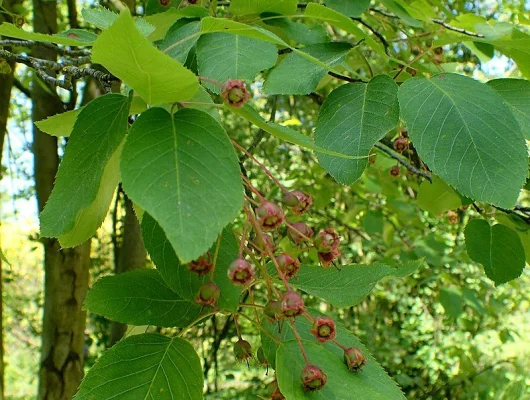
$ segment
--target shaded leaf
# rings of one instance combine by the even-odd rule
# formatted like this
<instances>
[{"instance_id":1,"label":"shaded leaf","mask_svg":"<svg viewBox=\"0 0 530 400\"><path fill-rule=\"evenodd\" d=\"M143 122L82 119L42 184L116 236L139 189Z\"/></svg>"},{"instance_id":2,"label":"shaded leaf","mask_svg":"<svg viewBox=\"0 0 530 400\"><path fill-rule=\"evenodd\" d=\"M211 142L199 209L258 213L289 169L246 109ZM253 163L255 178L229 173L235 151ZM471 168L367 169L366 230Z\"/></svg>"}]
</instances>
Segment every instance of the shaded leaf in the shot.
<instances>
[{"instance_id":1,"label":"shaded leaf","mask_svg":"<svg viewBox=\"0 0 530 400\"><path fill-rule=\"evenodd\" d=\"M339 12L349 17L360 17L368 8L370 4L370 0L326 0L325 3L326 6Z\"/></svg>"},{"instance_id":2,"label":"shaded leaf","mask_svg":"<svg viewBox=\"0 0 530 400\"><path fill-rule=\"evenodd\" d=\"M295 14L297 10L297 0L231 0L229 10L233 15L260 14L265 12L269 12L288 15Z\"/></svg>"},{"instance_id":3,"label":"shaded leaf","mask_svg":"<svg viewBox=\"0 0 530 400\"><path fill-rule=\"evenodd\" d=\"M59 167L54 187L41 215L41 236L46 237L58 237L62 247L73 247L82 243L91 237L104 220L119 180L118 163L122 142L125 136L128 124L129 98L118 94L107 94L93 100L82 109L75 123L62 161Z\"/></svg>"},{"instance_id":4,"label":"shaded leaf","mask_svg":"<svg viewBox=\"0 0 530 400\"><path fill-rule=\"evenodd\" d=\"M325 101L320 110L315 132L315 141L317 145L326 149L343 153L356 157L356 160L346 160L322 154L318 154L319 161L323 168L339 182L348 185L360 178L368 163L368 155L374 144L382 138L385 134L396 126L399 120L399 108L397 96L398 88L397 84L387 75L381 75L374 77L368 84L356 83L343 85L333 91Z\"/></svg>"},{"instance_id":5,"label":"shaded leaf","mask_svg":"<svg viewBox=\"0 0 530 400\"><path fill-rule=\"evenodd\" d=\"M466 196L505 208L513 207L526 178L528 166L526 146L518 125L510 110L494 89L471 78L454 74L440 74L431 79L417 78L410 79L400 86L399 95L402 117L405 121L416 149L423 160L433 172Z\"/></svg>"},{"instance_id":6,"label":"shaded leaf","mask_svg":"<svg viewBox=\"0 0 530 400\"><path fill-rule=\"evenodd\" d=\"M327 70L296 53L291 53L284 58L277 67L272 70L267 77L263 86L263 92L266 94L308 94L314 91L320 81L326 74ZM341 42L336 42L332 43L318 44L306 47L302 50L332 67L342 62L352 47L349 43Z\"/></svg>"},{"instance_id":7,"label":"shaded leaf","mask_svg":"<svg viewBox=\"0 0 530 400\"><path fill-rule=\"evenodd\" d=\"M171 26L173 26L178 19L183 18L202 18L208 16L209 14L207 9L200 6L188 5L189 6L180 9L172 8L164 12L157 13L153 15L148 15L144 18L149 24L155 27L155 31L148 37L149 40L153 41L163 40Z\"/></svg>"},{"instance_id":8,"label":"shaded leaf","mask_svg":"<svg viewBox=\"0 0 530 400\"><path fill-rule=\"evenodd\" d=\"M115 275L103 277L97 280L88 293L83 307L91 312L121 323L137 325L152 325L164 327L182 327L186 326L198 317L202 307L181 297L167 286L157 270L144 268Z\"/></svg>"},{"instance_id":9,"label":"shaded leaf","mask_svg":"<svg viewBox=\"0 0 530 400\"><path fill-rule=\"evenodd\" d=\"M104 30L109 28L114 22L118 16L117 14L111 11L104 7L98 7L94 8L84 8L81 13L85 21L86 22L95 26L100 29ZM143 36L148 36L154 32L155 28L143 19L139 17L135 19L135 24L138 29Z\"/></svg>"},{"instance_id":10,"label":"shaded leaf","mask_svg":"<svg viewBox=\"0 0 530 400\"><path fill-rule=\"evenodd\" d=\"M463 298L461 292L455 288L449 287L442 287L440 290L440 302L444 308L447 315L452 318L456 319L462 314L463 310Z\"/></svg>"},{"instance_id":11,"label":"shaded leaf","mask_svg":"<svg viewBox=\"0 0 530 400\"><path fill-rule=\"evenodd\" d=\"M195 45L199 38L200 22L198 21L190 21L186 20L178 20L168 31L164 39L159 45L159 49L182 64L184 64L192 47Z\"/></svg>"},{"instance_id":12,"label":"shaded leaf","mask_svg":"<svg viewBox=\"0 0 530 400\"><path fill-rule=\"evenodd\" d=\"M456 191L442 180L436 176L432 176L433 181L432 184L426 180L422 182L418 191L417 200L418 206L434 215L439 215L446 211L456 209L462 205L462 200Z\"/></svg>"},{"instance_id":13,"label":"shaded leaf","mask_svg":"<svg viewBox=\"0 0 530 400\"><path fill-rule=\"evenodd\" d=\"M521 129L526 139L530 140L530 81L521 79L495 79L486 83L495 90L503 99L510 108Z\"/></svg>"},{"instance_id":14,"label":"shaded leaf","mask_svg":"<svg viewBox=\"0 0 530 400\"><path fill-rule=\"evenodd\" d=\"M237 157L226 133L216 120L205 112L193 109L182 109L172 116L166 111L160 108L151 108L140 115L133 125L128 136L122 153L121 168L123 186L128 196L159 223L181 262L186 263L197 258L208 250L224 227L236 217L243 203L243 191Z\"/></svg>"},{"instance_id":15,"label":"shaded leaf","mask_svg":"<svg viewBox=\"0 0 530 400\"><path fill-rule=\"evenodd\" d=\"M213 33L203 35L199 40L197 46L197 58L199 74L210 79L223 83L229 79L238 79L252 81L259 72L270 68L275 65L277 58L277 49L275 45L271 43L243 36L226 33ZM218 93L220 88L205 81L205 85L211 90Z\"/></svg>"},{"instance_id":16,"label":"shaded leaf","mask_svg":"<svg viewBox=\"0 0 530 400\"><path fill-rule=\"evenodd\" d=\"M143 37L135 26L129 11L123 11L111 27L100 36L94 45L92 56L93 61L102 65L132 88L149 104L170 103L190 99L198 89L198 81L194 74L175 60L156 49L147 39Z\"/></svg>"},{"instance_id":17,"label":"shaded leaf","mask_svg":"<svg viewBox=\"0 0 530 400\"><path fill-rule=\"evenodd\" d=\"M173 249L160 225L148 214L144 213L141 225L143 239L147 251L167 285L175 292L189 301L194 301L200 285L210 280L210 274L200 276L189 271L186 265L180 263ZM214 280L219 287L221 292L218 305L221 309L225 309L235 312L239 304L241 289L230 281L227 274L229 266L238 256L238 244L230 226L223 231L215 268ZM214 243L209 252L213 260L218 243Z\"/></svg>"},{"instance_id":18,"label":"shaded leaf","mask_svg":"<svg viewBox=\"0 0 530 400\"><path fill-rule=\"evenodd\" d=\"M319 24L315 24L311 27L304 23L294 22L287 18L276 18L274 19L263 20L267 25L279 28L291 39L295 42L304 45L312 45L314 44L330 42L330 39L326 31L325 27Z\"/></svg>"},{"instance_id":19,"label":"shaded leaf","mask_svg":"<svg viewBox=\"0 0 530 400\"><path fill-rule=\"evenodd\" d=\"M183 339L176 337L171 338L154 333L129 336L122 340L104 354L88 372L81 384L78 392L75 396L74 400L96 400L116 398L122 400L154 399L161 400L202 400L203 377L199 358L191 345Z\"/></svg>"},{"instance_id":20,"label":"shaded leaf","mask_svg":"<svg viewBox=\"0 0 530 400\"><path fill-rule=\"evenodd\" d=\"M319 266L303 266L292 283L292 285L309 294L322 299L337 307L349 307L357 304L363 300L375 286L379 280L389 276L405 276L410 274L422 264L421 260L414 264L407 265L407 268L402 269L383 264L353 264L340 266L340 270L333 268L324 269ZM413 268L412 272L409 267Z\"/></svg>"},{"instance_id":21,"label":"shaded leaf","mask_svg":"<svg viewBox=\"0 0 530 400\"><path fill-rule=\"evenodd\" d=\"M516 232L504 225L498 224L491 227L487 221L481 220L472 220L467 225L465 229L465 240L468 253L472 260L483 265L487 276L490 279L497 285L510 281L520 276L525 266L525 253L519 237Z\"/></svg>"}]
</instances>

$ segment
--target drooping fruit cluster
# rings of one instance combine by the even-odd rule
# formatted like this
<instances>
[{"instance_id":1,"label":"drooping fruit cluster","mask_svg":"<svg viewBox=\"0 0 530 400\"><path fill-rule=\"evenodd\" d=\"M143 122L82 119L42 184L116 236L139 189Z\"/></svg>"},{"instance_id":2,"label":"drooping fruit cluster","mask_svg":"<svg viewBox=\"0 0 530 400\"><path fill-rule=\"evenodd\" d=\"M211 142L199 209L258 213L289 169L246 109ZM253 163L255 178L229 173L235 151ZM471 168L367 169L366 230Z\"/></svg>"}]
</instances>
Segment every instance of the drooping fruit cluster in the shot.
<instances>
[{"instance_id":1,"label":"drooping fruit cluster","mask_svg":"<svg viewBox=\"0 0 530 400\"><path fill-rule=\"evenodd\" d=\"M340 257L341 253L339 249L340 238L336 232L331 228L327 228L324 230L319 232L314 241L315 246L317 250L319 259L321 264L325 269L333 265L334 260Z\"/></svg>"},{"instance_id":2,"label":"drooping fruit cluster","mask_svg":"<svg viewBox=\"0 0 530 400\"><path fill-rule=\"evenodd\" d=\"M396 139L393 144L394 150L395 150L400 153L402 153L406 150L408 149L408 141L407 139L403 137L400 137Z\"/></svg>"},{"instance_id":3,"label":"drooping fruit cluster","mask_svg":"<svg viewBox=\"0 0 530 400\"><path fill-rule=\"evenodd\" d=\"M285 192L283 202L289 207L290 207L295 214L300 214L306 212L313 202L313 197L301 191L295 190L296 191Z\"/></svg>"},{"instance_id":4,"label":"drooping fruit cluster","mask_svg":"<svg viewBox=\"0 0 530 400\"><path fill-rule=\"evenodd\" d=\"M284 215L283 211L280 206L274 203L266 201L262 203L256 208L255 212L259 223L262 229L266 231L271 231L276 229L283 223L284 219Z\"/></svg>"},{"instance_id":5,"label":"drooping fruit cluster","mask_svg":"<svg viewBox=\"0 0 530 400\"><path fill-rule=\"evenodd\" d=\"M399 177L401 173L400 168L398 165L394 165L394 166L390 168L390 175L394 177Z\"/></svg>"},{"instance_id":6,"label":"drooping fruit cluster","mask_svg":"<svg viewBox=\"0 0 530 400\"><path fill-rule=\"evenodd\" d=\"M289 291L284 294L281 300L281 306L282 312L285 317L292 318L296 317L300 315L304 312L304 304L303 300L301 296L298 292L293 291Z\"/></svg>"}]
</instances>

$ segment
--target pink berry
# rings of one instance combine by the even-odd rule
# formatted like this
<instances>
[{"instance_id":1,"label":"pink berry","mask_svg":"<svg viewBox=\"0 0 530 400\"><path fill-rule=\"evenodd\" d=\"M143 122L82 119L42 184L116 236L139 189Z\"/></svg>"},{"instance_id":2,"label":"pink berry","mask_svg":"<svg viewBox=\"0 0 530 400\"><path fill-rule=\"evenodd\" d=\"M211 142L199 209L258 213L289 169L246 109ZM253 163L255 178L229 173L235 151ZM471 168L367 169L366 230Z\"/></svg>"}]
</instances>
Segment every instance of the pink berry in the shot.
<instances>
[{"instance_id":1,"label":"pink berry","mask_svg":"<svg viewBox=\"0 0 530 400\"><path fill-rule=\"evenodd\" d=\"M264 202L258 206L255 211L259 223L261 227L265 230L270 231L275 229L279 227L283 222L284 218L284 214L282 209L277 204L270 202Z\"/></svg>"},{"instance_id":2,"label":"pink berry","mask_svg":"<svg viewBox=\"0 0 530 400\"><path fill-rule=\"evenodd\" d=\"M365 357L360 349L356 347L351 347L344 350L344 360L349 370L355 372L360 371L367 361L366 357Z\"/></svg>"},{"instance_id":3,"label":"pink berry","mask_svg":"<svg viewBox=\"0 0 530 400\"><path fill-rule=\"evenodd\" d=\"M304 303L302 298L299 293L293 291L289 291L283 295L281 304L284 317L292 318L296 317L300 315L304 312Z\"/></svg>"},{"instance_id":4,"label":"pink berry","mask_svg":"<svg viewBox=\"0 0 530 400\"><path fill-rule=\"evenodd\" d=\"M309 364L304 367L301 374L303 385L305 390L310 391L316 391L322 389L325 385L327 381L327 377L321 368L315 365Z\"/></svg>"},{"instance_id":5,"label":"pink berry","mask_svg":"<svg viewBox=\"0 0 530 400\"><path fill-rule=\"evenodd\" d=\"M313 230L306 224L301 222L291 224L288 229L288 234L289 236L295 244L300 244L305 241L310 240L313 234Z\"/></svg>"},{"instance_id":6,"label":"pink berry","mask_svg":"<svg viewBox=\"0 0 530 400\"><path fill-rule=\"evenodd\" d=\"M336 330L334 321L332 319L325 317L318 317L315 321L313 328L311 332L315 337L319 341L323 343L332 340L336 337Z\"/></svg>"},{"instance_id":7,"label":"pink berry","mask_svg":"<svg viewBox=\"0 0 530 400\"><path fill-rule=\"evenodd\" d=\"M212 258L209 252L208 252L203 255L197 259L187 264L187 266L190 271L199 275L204 275L210 272L213 267Z\"/></svg>"},{"instance_id":8,"label":"pink berry","mask_svg":"<svg viewBox=\"0 0 530 400\"><path fill-rule=\"evenodd\" d=\"M220 289L214 282L210 281L210 282L205 283L199 287L199 291L195 299L196 302L204 306L215 306L216 302L220 295Z\"/></svg>"},{"instance_id":9,"label":"pink berry","mask_svg":"<svg viewBox=\"0 0 530 400\"><path fill-rule=\"evenodd\" d=\"M288 279L292 278L299 271L300 267L300 262L297 258L293 258L290 254L286 253L282 253L275 258L277 263L285 277Z\"/></svg>"},{"instance_id":10,"label":"pink berry","mask_svg":"<svg viewBox=\"0 0 530 400\"><path fill-rule=\"evenodd\" d=\"M221 96L226 103L233 107L238 108L244 105L250 98L250 94L244 82L240 80L227 80L221 90Z\"/></svg>"},{"instance_id":11,"label":"pink berry","mask_svg":"<svg viewBox=\"0 0 530 400\"><path fill-rule=\"evenodd\" d=\"M313 201L312 196L301 191L297 190L285 193L283 201L287 206L291 207L294 213L299 214L304 213L312 205Z\"/></svg>"},{"instance_id":12,"label":"pink berry","mask_svg":"<svg viewBox=\"0 0 530 400\"><path fill-rule=\"evenodd\" d=\"M255 270L253 266L244 259L237 259L231 263L228 270L228 276L232 283L239 285L245 286L249 284L253 280L255 276Z\"/></svg>"}]
</instances>

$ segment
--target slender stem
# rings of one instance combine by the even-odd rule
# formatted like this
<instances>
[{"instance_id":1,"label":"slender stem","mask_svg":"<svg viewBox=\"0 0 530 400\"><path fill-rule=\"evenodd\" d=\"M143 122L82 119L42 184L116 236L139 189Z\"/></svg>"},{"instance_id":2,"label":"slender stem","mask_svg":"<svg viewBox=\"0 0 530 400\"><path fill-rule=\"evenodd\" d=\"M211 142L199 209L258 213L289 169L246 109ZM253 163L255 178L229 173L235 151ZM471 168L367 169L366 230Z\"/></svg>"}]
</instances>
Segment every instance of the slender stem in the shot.
<instances>
[{"instance_id":1,"label":"slender stem","mask_svg":"<svg viewBox=\"0 0 530 400\"><path fill-rule=\"evenodd\" d=\"M201 76L197 76L198 79L202 81L210 83L216 86L221 87L223 86L223 84L215 80L205 77Z\"/></svg>"},{"instance_id":2,"label":"slender stem","mask_svg":"<svg viewBox=\"0 0 530 400\"><path fill-rule=\"evenodd\" d=\"M182 329L178 335L178 337L182 337L187 331L202 320L210 316L215 314L218 311L210 311L209 313L203 314L198 317L188 325Z\"/></svg>"},{"instance_id":3,"label":"slender stem","mask_svg":"<svg viewBox=\"0 0 530 400\"><path fill-rule=\"evenodd\" d=\"M392 158L396 160L402 165L412 172L425 178L432 184L432 178L430 174L424 171L418 169L409 163L404 160L399 156L393 152L390 148L381 143L376 143L374 146L388 155Z\"/></svg>"},{"instance_id":4,"label":"slender stem","mask_svg":"<svg viewBox=\"0 0 530 400\"><path fill-rule=\"evenodd\" d=\"M248 218L245 222L242 234L240 240L240 242L238 254L238 258L241 259L243 254L243 250L245 241L248 231L248 229L249 223Z\"/></svg>"},{"instance_id":5,"label":"slender stem","mask_svg":"<svg viewBox=\"0 0 530 400\"><path fill-rule=\"evenodd\" d=\"M292 321L294 320L289 320L289 321L297 342L301 351L301 352L306 364L309 365L310 363L306 352L305 349L302 344L301 339L294 322Z\"/></svg>"},{"instance_id":6,"label":"slender stem","mask_svg":"<svg viewBox=\"0 0 530 400\"><path fill-rule=\"evenodd\" d=\"M268 168L262 163L259 161L250 153L244 148L235 141L236 140L231 139L232 144L241 151L249 158L261 168L265 173L284 193L288 191L279 181L277 178L275 178Z\"/></svg>"},{"instance_id":7,"label":"slender stem","mask_svg":"<svg viewBox=\"0 0 530 400\"><path fill-rule=\"evenodd\" d=\"M242 175L243 180L247 187L258 197L260 201L265 202L266 202L266 200L260 192L255 188L247 177Z\"/></svg>"},{"instance_id":8,"label":"slender stem","mask_svg":"<svg viewBox=\"0 0 530 400\"><path fill-rule=\"evenodd\" d=\"M246 315L242 313L238 313L237 315L246 319L263 332L273 340L277 343L280 343L280 339L275 336L272 334L258 322L254 320Z\"/></svg>"},{"instance_id":9,"label":"slender stem","mask_svg":"<svg viewBox=\"0 0 530 400\"><path fill-rule=\"evenodd\" d=\"M237 318L238 314L231 314L233 315L235 327L237 335L239 339L242 339L240 328L238 323Z\"/></svg>"},{"instance_id":10,"label":"slender stem","mask_svg":"<svg viewBox=\"0 0 530 400\"><path fill-rule=\"evenodd\" d=\"M221 242L222 234L219 234L218 237L216 245L216 247L213 262L213 266L211 272L210 270L210 275L212 282L214 279L214 277L217 260Z\"/></svg>"},{"instance_id":11,"label":"slender stem","mask_svg":"<svg viewBox=\"0 0 530 400\"><path fill-rule=\"evenodd\" d=\"M465 29L455 27L448 24L445 21L437 19L433 19L432 22L442 26L447 29L453 31L469 36L480 38L486 37L482 34L472 32Z\"/></svg>"},{"instance_id":12,"label":"slender stem","mask_svg":"<svg viewBox=\"0 0 530 400\"><path fill-rule=\"evenodd\" d=\"M241 307L254 308L258 308L263 309L266 308L262 305L254 304L244 303L240 303L239 306Z\"/></svg>"}]
</instances>

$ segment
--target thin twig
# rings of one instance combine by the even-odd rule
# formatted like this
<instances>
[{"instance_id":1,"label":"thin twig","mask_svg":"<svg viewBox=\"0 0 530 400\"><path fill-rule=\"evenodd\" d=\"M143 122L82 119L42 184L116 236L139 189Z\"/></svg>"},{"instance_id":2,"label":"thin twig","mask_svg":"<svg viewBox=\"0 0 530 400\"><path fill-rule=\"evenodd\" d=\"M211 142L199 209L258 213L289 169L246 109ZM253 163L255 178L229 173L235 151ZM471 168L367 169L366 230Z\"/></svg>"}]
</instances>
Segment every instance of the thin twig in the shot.
<instances>
[{"instance_id":1,"label":"thin twig","mask_svg":"<svg viewBox=\"0 0 530 400\"><path fill-rule=\"evenodd\" d=\"M59 46L52 43L32 41L30 40L6 39L2 39L0 42L0 46L30 47L35 47L37 46L49 48L55 50L58 54L62 55L75 56L86 56L90 55L90 52L86 50L74 50Z\"/></svg>"},{"instance_id":2,"label":"thin twig","mask_svg":"<svg viewBox=\"0 0 530 400\"><path fill-rule=\"evenodd\" d=\"M374 146L388 155L392 158L398 161L399 163L412 172L425 178L432 184L432 178L430 174L424 171L418 169L414 166L406 161L401 157L395 153L388 147L381 143L376 143Z\"/></svg>"},{"instance_id":3,"label":"thin twig","mask_svg":"<svg viewBox=\"0 0 530 400\"><path fill-rule=\"evenodd\" d=\"M389 45L384 36L380 33L374 28L363 20L362 18L358 18L352 17L352 20L354 20L360 23L372 32L380 41L383 45L385 50L385 53L388 54Z\"/></svg>"},{"instance_id":4,"label":"thin twig","mask_svg":"<svg viewBox=\"0 0 530 400\"><path fill-rule=\"evenodd\" d=\"M433 19L432 22L433 22L444 27L449 30L453 31L469 36L480 38L484 38L485 36L481 34L472 32L465 29L455 27L448 24L442 20L438 19Z\"/></svg>"}]
</instances>

